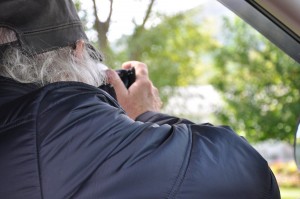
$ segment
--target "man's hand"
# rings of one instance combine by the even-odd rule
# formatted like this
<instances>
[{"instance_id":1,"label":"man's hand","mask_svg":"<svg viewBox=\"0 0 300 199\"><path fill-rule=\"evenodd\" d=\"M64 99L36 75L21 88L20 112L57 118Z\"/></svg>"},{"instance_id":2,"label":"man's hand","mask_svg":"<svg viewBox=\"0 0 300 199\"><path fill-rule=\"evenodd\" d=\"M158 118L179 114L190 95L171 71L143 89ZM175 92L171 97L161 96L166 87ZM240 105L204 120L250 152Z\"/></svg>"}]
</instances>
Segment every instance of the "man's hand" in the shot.
<instances>
[{"instance_id":1,"label":"man's hand","mask_svg":"<svg viewBox=\"0 0 300 199\"><path fill-rule=\"evenodd\" d=\"M162 104L159 94L158 89L154 87L151 81L148 76L148 71L147 66L143 63L135 61L131 61L123 63L122 68L127 69L134 67L136 71L136 81L130 86L128 91L122 81L116 72L112 70L107 71L108 78L108 82L114 87L118 101L122 107L127 113L130 118L134 119L141 114L147 111L156 111L156 112L160 111Z\"/></svg>"}]
</instances>

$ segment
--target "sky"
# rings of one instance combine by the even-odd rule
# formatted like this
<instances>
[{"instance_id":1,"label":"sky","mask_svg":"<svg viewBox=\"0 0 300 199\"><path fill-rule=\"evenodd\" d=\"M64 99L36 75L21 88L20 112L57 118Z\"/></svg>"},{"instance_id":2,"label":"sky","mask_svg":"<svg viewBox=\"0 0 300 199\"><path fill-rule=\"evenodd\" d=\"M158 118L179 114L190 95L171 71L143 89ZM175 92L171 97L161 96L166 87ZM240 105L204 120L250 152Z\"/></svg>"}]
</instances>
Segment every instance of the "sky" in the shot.
<instances>
[{"instance_id":1,"label":"sky","mask_svg":"<svg viewBox=\"0 0 300 199\"><path fill-rule=\"evenodd\" d=\"M149 3L149 0L114 0L114 5L113 9L112 22L108 36L109 41L113 41L119 38L125 34L127 35L132 33L134 25L132 20L135 20L137 24L140 24L144 16L147 7ZM208 16L212 16L217 17L223 15L229 15L232 13L216 0L186 0L182 1L168 0L157 0L153 8L155 12L156 11L166 14L173 14L191 9L200 5L203 9L203 13ZM104 21L107 17L109 8L109 0L97 0L98 8L99 8L98 13L100 20ZM90 15L89 21L93 21L93 17L92 0L82 0L83 8L88 10ZM97 35L93 32L86 33L91 40ZM92 26L92 22L88 25Z\"/></svg>"}]
</instances>

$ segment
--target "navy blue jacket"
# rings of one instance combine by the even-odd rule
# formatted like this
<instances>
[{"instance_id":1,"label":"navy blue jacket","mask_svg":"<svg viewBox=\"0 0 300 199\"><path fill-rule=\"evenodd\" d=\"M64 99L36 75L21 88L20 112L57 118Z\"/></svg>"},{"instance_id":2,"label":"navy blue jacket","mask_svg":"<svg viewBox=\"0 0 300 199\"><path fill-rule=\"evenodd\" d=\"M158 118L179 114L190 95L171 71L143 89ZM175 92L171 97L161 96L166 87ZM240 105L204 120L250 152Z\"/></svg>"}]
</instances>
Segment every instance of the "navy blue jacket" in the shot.
<instances>
[{"instance_id":1,"label":"navy blue jacket","mask_svg":"<svg viewBox=\"0 0 300 199\"><path fill-rule=\"evenodd\" d=\"M105 92L97 88L81 83L72 82L56 83L40 88L31 84L21 84L7 78L0 77L0 199L7 199L114 199L275 199L280 198L279 190L276 181L265 160L242 138L238 136L228 127L218 127L207 124L198 125L186 120L158 113L147 112L138 117L136 122L130 119L114 99Z\"/></svg>"}]
</instances>

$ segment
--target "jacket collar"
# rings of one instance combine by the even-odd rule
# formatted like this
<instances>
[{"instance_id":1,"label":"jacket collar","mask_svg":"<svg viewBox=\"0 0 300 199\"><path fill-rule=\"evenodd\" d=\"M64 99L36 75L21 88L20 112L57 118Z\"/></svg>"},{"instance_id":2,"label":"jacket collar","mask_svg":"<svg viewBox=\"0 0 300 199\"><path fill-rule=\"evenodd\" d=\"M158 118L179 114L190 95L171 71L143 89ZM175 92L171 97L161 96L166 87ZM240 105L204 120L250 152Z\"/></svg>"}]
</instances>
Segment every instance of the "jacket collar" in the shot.
<instances>
[{"instance_id":1,"label":"jacket collar","mask_svg":"<svg viewBox=\"0 0 300 199\"><path fill-rule=\"evenodd\" d=\"M12 79L0 76L0 105L2 105L6 103L14 100L35 90L39 88L38 86L34 84L30 84L20 83Z\"/></svg>"}]
</instances>

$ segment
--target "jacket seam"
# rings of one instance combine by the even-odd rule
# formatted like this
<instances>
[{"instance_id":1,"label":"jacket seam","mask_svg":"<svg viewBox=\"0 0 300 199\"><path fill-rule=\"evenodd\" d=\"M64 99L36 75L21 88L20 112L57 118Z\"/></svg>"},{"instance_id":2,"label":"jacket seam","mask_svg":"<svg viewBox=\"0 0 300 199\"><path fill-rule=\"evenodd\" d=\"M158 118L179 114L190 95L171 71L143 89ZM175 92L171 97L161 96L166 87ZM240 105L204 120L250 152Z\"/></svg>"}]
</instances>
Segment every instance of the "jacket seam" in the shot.
<instances>
[{"instance_id":1,"label":"jacket seam","mask_svg":"<svg viewBox=\"0 0 300 199\"><path fill-rule=\"evenodd\" d=\"M36 113L35 132L36 151L38 172L38 176L40 187L40 191L41 199L45 198L44 197L43 193L42 178L41 172L40 159L38 140L38 124L40 108L41 101L42 101L45 95L42 95L40 99L38 105Z\"/></svg>"},{"instance_id":2,"label":"jacket seam","mask_svg":"<svg viewBox=\"0 0 300 199\"><path fill-rule=\"evenodd\" d=\"M79 20L75 20L77 21L74 21L58 25L50 26L34 30L35 31L24 31L23 35L32 35L55 30L64 29L71 27L77 26L81 26L81 22Z\"/></svg>"},{"instance_id":3,"label":"jacket seam","mask_svg":"<svg viewBox=\"0 0 300 199\"><path fill-rule=\"evenodd\" d=\"M180 172L180 173L177 177L174 183L170 192L169 193L167 198L170 199L174 199L179 191L184 180L190 163L193 144L193 140L192 137L193 137L190 125L186 125L189 130L189 138L188 147L189 145L188 153L188 157L185 159L180 168L181 171L184 166L186 166L185 167L184 171Z\"/></svg>"}]
</instances>

